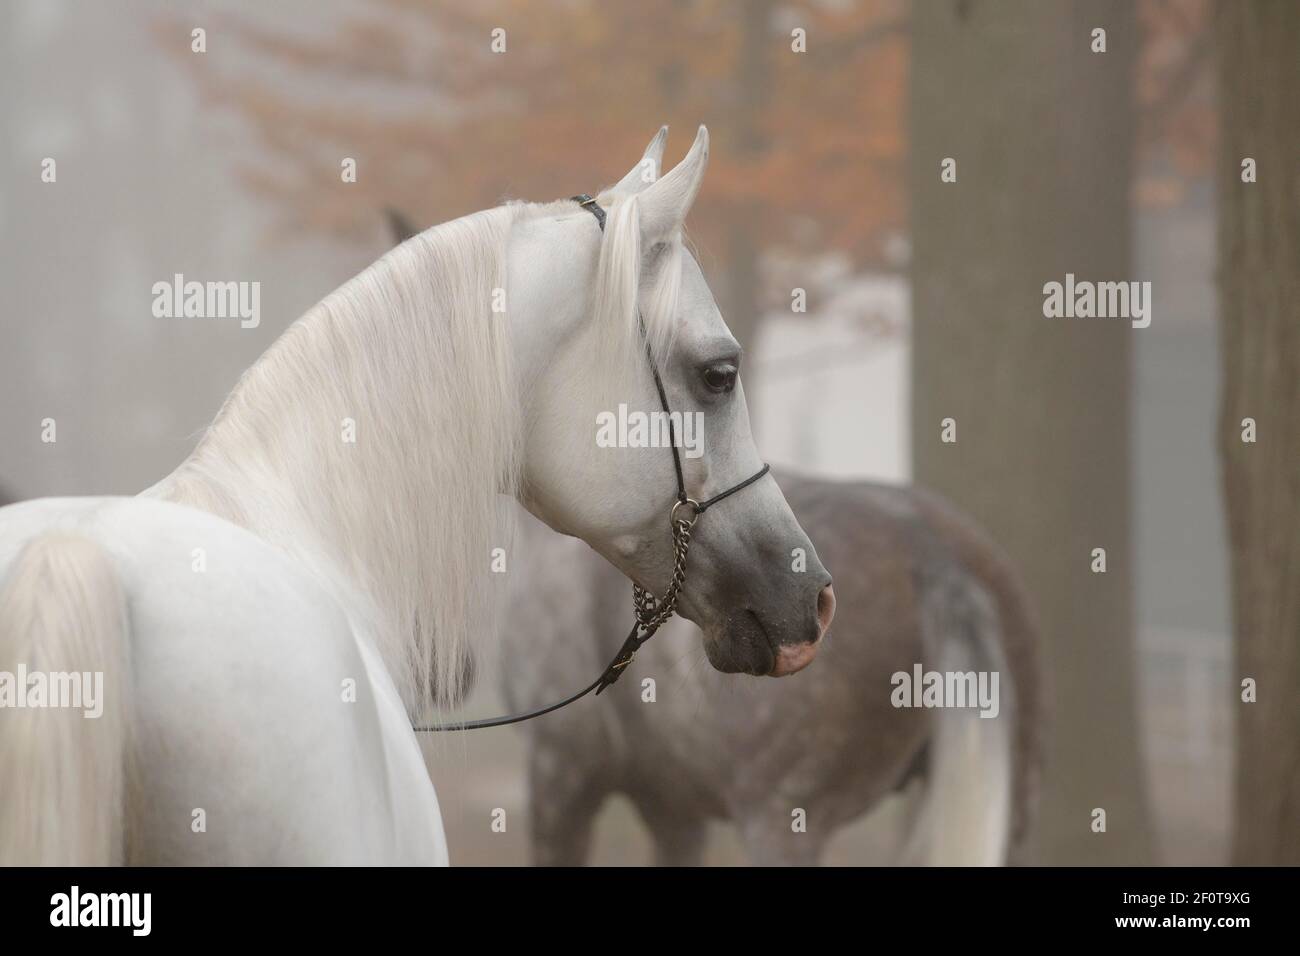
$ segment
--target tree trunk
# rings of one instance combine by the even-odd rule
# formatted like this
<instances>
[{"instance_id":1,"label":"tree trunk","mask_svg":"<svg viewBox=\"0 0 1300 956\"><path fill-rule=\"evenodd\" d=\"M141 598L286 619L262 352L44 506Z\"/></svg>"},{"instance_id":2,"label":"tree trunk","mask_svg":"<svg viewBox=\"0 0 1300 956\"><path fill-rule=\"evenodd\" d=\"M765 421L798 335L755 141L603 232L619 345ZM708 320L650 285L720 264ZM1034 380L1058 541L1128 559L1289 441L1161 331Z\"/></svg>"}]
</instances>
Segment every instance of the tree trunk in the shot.
<instances>
[{"instance_id":1,"label":"tree trunk","mask_svg":"<svg viewBox=\"0 0 1300 956\"><path fill-rule=\"evenodd\" d=\"M1219 5L1219 85L1221 125L1218 180L1221 342L1223 377L1220 442L1229 536L1236 654L1233 696L1238 717L1233 863L1300 865L1300 175L1300 127L1296 115L1296 95L1300 88L1300 6L1288 0L1233 1ZM1257 702L1241 702L1240 680L1256 681ZM1255 159L1257 182L1242 182L1242 160ZM1243 442L1243 418L1255 421L1256 442Z\"/></svg>"},{"instance_id":2,"label":"tree trunk","mask_svg":"<svg viewBox=\"0 0 1300 956\"><path fill-rule=\"evenodd\" d=\"M738 14L741 18L741 45L735 81L735 110L733 118L733 148L736 161L742 164L760 159L769 146L762 118L769 101L771 74L769 50L773 42L770 32L772 0L746 0L739 5ZM760 212L755 201L736 208L729 226L726 293L726 322L744 350L752 351L763 308L760 251L758 243ZM744 374L749 395L756 394L754 364L750 363Z\"/></svg>"},{"instance_id":3,"label":"tree trunk","mask_svg":"<svg viewBox=\"0 0 1300 956\"><path fill-rule=\"evenodd\" d=\"M1130 3L943 0L912 7L911 164L913 259L913 448L915 477L967 509L996 536L1024 575L1042 627L1049 721L1039 823L1028 857L1046 863L1144 863L1152 859L1135 699L1130 512L1129 336L1141 333L1123 319L1044 318L1044 284L1073 274L1082 281L1133 281L1129 205L1133 136L1131 97L1136 27ZM956 159L957 182L941 182L941 161ZM955 419L957 443L941 442L941 421ZM1106 29L1106 53L1091 52L1092 30ZM1091 571L1094 548L1106 549L1106 573ZM1106 832L1093 832L1095 809L1105 810Z\"/></svg>"}]
</instances>

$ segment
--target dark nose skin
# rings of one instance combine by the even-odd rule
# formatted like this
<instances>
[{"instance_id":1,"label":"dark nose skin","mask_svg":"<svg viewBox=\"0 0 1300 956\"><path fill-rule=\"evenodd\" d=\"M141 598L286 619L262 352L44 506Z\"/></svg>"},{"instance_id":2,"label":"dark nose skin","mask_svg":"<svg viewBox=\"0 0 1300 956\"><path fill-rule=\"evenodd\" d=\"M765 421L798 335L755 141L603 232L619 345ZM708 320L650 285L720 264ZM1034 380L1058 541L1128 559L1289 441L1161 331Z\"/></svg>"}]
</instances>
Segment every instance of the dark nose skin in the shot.
<instances>
[{"instance_id":1,"label":"dark nose skin","mask_svg":"<svg viewBox=\"0 0 1300 956\"><path fill-rule=\"evenodd\" d=\"M817 598L817 612L818 630L817 637L813 641L797 644L784 644L777 649L775 662L770 676L778 677L793 674L807 666L815 657L819 648L820 641L829 628L834 616L836 602L832 586L828 584L819 591Z\"/></svg>"}]
</instances>

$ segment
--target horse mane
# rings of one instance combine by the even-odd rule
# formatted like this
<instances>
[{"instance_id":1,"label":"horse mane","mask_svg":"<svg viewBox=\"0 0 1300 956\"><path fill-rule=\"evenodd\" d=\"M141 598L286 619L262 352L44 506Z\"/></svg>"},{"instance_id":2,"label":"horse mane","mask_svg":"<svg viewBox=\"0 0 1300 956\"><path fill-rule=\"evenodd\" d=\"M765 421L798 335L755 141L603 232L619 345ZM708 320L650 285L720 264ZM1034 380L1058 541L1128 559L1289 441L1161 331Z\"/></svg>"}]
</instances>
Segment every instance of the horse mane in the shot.
<instances>
[{"instance_id":1,"label":"horse mane","mask_svg":"<svg viewBox=\"0 0 1300 956\"><path fill-rule=\"evenodd\" d=\"M491 573L492 549L509 547L509 510L501 499L518 491L522 416L505 315L492 309L499 290L506 289L506 254L510 231L521 219L576 214L573 203L530 204L513 202L434 227L397 246L304 314L246 371L190 457L146 494L208 510L256 533L324 576L335 592L368 594L370 615L353 623L373 633L379 650L412 715L457 702L467 688L472 637L495 633L499 609L505 599L503 576ZM646 369L645 353L636 312L640 257L636 201L612 200L593 296L611 362L592 361L603 369ZM645 321L652 354L664 355L670 338L677 282L660 281Z\"/></svg>"},{"instance_id":2,"label":"horse mane","mask_svg":"<svg viewBox=\"0 0 1300 956\"><path fill-rule=\"evenodd\" d=\"M601 194L596 199L608 211L593 294L593 314L601 332L605 392L607 400L626 392L629 381L643 384L638 394L645 394L649 370L646 353L662 369L671 349L676 330L684 238L681 231L648 249L642 249L638 195ZM643 264L649 264L645 271L655 277L650 288L642 290ZM646 308L638 312L643 290Z\"/></svg>"}]
</instances>

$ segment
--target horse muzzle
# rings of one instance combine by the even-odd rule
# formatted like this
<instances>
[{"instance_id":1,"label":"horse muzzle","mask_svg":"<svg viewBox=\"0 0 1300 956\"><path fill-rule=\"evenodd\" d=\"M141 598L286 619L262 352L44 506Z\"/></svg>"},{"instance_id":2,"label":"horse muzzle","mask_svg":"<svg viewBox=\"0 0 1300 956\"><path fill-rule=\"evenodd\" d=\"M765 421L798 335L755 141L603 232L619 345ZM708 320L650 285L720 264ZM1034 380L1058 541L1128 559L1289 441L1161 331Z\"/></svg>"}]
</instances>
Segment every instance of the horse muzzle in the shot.
<instances>
[{"instance_id":1,"label":"horse muzzle","mask_svg":"<svg viewBox=\"0 0 1300 956\"><path fill-rule=\"evenodd\" d=\"M794 674L810 664L817 654L822 639L829 629L834 616L836 603L832 586L828 584L819 591L817 601L817 635L812 641L795 644L782 644L776 648L775 661L769 676L780 677Z\"/></svg>"}]
</instances>

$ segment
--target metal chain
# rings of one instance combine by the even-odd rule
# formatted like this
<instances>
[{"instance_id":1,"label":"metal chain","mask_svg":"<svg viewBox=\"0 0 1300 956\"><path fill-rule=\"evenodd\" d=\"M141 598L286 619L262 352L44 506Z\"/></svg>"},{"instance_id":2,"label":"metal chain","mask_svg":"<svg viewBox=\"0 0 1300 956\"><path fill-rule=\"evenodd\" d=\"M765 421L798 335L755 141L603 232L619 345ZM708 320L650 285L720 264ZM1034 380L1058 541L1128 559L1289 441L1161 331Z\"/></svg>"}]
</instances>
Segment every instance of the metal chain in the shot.
<instances>
[{"instance_id":1,"label":"metal chain","mask_svg":"<svg viewBox=\"0 0 1300 956\"><path fill-rule=\"evenodd\" d=\"M662 598L656 599L652 594L634 583L633 592L636 620L644 632L643 640L649 637L673 616L686 577L686 563L693 525L700 514L692 509L690 518L672 516L671 520L674 546L674 568L672 578Z\"/></svg>"},{"instance_id":2,"label":"metal chain","mask_svg":"<svg viewBox=\"0 0 1300 956\"><path fill-rule=\"evenodd\" d=\"M687 497L680 458L670 420L671 448L677 487L677 501L671 508L669 519L673 537L674 563L672 578L663 596L658 598L634 583L633 594L636 622L615 657L597 679L585 688L558 702L526 712L458 723L445 723L416 727L417 731L440 732L501 726L535 718L567 706L593 692L597 695L617 681L641 645L674 615L685 582L687 557L693 526L701 514L713 505L758 481L770 471L767 464L747 479L702 502ZM596 217L602 233L605 227L606 212L589 196L584 194L572 198ZM664 412L671 415L666 393L656 364L647 345L647 357ZM681 509L690 509L689 517L680 516Z\"/></svg>"}]
</instances>

